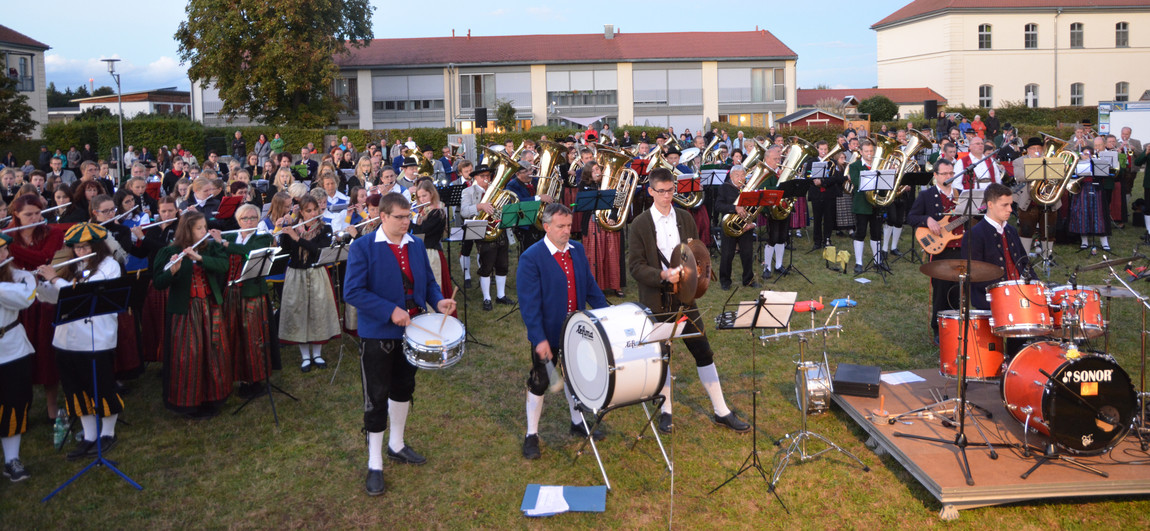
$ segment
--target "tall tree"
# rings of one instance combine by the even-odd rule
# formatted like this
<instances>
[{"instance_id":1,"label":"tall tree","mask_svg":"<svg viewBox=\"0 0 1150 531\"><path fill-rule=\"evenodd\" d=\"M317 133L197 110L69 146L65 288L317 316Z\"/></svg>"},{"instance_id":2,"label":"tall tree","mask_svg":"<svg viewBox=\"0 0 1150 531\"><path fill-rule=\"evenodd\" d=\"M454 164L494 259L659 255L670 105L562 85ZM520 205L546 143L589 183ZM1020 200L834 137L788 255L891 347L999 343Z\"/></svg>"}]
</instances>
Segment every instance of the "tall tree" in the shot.
<instances>
[{"instance_id":1,"label":"tall tree","mask_svg":"<svg viewBox=\"0 0 1150 531\"><path fill-rule=\"evenodd\" d=\"M25 138L34 128L36 123L31 117L33 109L28 103L28 98L17 90L16 80L7 76L0 76L0 143L14 142Z\"/></svg>"},{"instance_id":2,"label":"tall tree","mask_svg":"<svg viewBox=\"0 0 1150 531\"><path fill-rule=\"evenodd\" d=\"M325 126L335 122L341 104L332 96L332 88L339 71L333 57L346 51L346 45L364 46L372 36L371 19L373 9L367 0L276 0L188 0L187 20L180 25L175 35L182 62L189 64L189 78L214 82L223 103L220 113L233 118L240 114L268 124L307 127Z\"/></svg>"}]
</instances>

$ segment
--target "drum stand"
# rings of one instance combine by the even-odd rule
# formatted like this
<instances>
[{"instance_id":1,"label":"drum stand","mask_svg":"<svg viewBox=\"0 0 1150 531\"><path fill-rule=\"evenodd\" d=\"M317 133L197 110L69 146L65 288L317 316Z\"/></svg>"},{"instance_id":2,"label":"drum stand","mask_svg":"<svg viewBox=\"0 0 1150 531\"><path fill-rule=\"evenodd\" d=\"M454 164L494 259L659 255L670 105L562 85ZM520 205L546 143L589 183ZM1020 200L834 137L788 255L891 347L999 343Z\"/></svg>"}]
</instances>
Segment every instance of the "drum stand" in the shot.
<instances>
[{"instance_id":1,"label":"drum stand","mask_svg":"<svg viewBox=\"0 0 1150 531\"><path fill-rule=\"evenodd\" d=\"M1150 298L1140 295L1114 270L1113 266L1109 266L1111 276L1119 281L1139 301L1141 308L1140 353L1140 388L1138 394L1138 421L1134 429L1140 441L1140 447L1143 452L1150 450L1150 429L1147 425L1147 407L1150 400L1150 392L1147 392L1146 383L1146 368L1147 336L1148 332L1146 324L1147 311L1150 306ZM1107 321L1109 321L1109 301L1107 307Z\"/></svg>"},{"instance_id":2,"label":"drum stand","mask_svg":"<svg viewBox=\"0 0 1150 531\"><path fill-rule=\"evenodd\" d=\"M785 251L789 251L789 257L787 266L776 272L776 277L773 283L776 283L783 278L793 272L808 282L808 283L813 285L812 281L802 273L800 269L793 264L794 252L792 238L794 230L787 230L787 244L785 247Z\"/></svg>"},{"instance_id":3,"label":"drum stand","mask_svg":"<svg viewBox=\"0 0 1150 531\"><path fill-rule=\"evenodd\" d=\"M828 438L818 433L808 430L809 400L805 394L800 399L801 421L799 430L783 436L790 441L772 474L771 485L773 491L785 469L791 464L792 457L797 455L799 463L814 459L828 452L834 450L850 458L859 464L865 472L870 472L869 466L865 465L857 456L839 446ZM764 341L793 335L797 337L799 344L799 358L798 363L800 367L805 365L806 346L808 341L806 334L811 333L822 333L824 337L824 346L827 333L834 330L840 330L841 326L836 324L831 326L823 326L806 330L787 332L759 337ZM807 440L818 439L828 446L814 453L807 453ZM781 438L774 445L781 446L783 442ZM811 311L813 326L814 315ZM826 363L825 352L824 348L824 363Z\"/></svg>"},{"instance_id":4,"label":"drum stand","mask_svg":"<svg viewBox=\"0 0 1150 531\"><path fill-rule=\"evenodd\" d=\"M572 394L575 405L588 434L572 460L572 464L582 455L585 448L589 443L608 490L612 489L593 435L595 430L602 422L607 413L619 408L637 404L641 404L647 420L639 430L630 447L632 451L638 442L643 439L645 431L649 428L655 439L666 464L668 472L673 473L673 466L654 424L654 418L648 408L648 401L652 404L656 412L660 411L665 399L660 393L649 399L608 407L598 411L594 411L582 403L576 395ZM584 413L589 413L593 415L591 424L589 423ZM664 384L669 385L670 381Z\"/></svg>"}]
</instances>

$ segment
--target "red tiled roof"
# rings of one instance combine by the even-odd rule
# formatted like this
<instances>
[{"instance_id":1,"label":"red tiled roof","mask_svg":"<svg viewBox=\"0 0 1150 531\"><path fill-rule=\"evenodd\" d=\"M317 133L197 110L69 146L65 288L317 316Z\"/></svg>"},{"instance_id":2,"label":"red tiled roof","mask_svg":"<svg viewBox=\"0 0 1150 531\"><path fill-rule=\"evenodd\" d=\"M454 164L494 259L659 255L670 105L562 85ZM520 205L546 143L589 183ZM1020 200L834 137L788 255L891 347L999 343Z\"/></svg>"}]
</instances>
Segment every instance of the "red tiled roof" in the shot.
<instances>
[{"instance_id":1,"label":"red tiled roof","mask_svg":"<svg viewBox=\"0 0 1150 531\"><path fill-rule=\"evenodd\" d=\"M1075 8L1082 9L1105 7L1146 7L1147 0L1045 0L1038 2L1031 0L915 0L871 26L871 30L916 17L952 9L977 10L998 10L1018 8L1035 9Z\"/></svg>"},{"instance_id":2,"label":"red tiled roof","mask_svg":"<svg viewBox=\"0 0 1150 531\"><path fill-rule=\"evenodd\" d=\"M33 39L4 25L0 25L0 43L8 43L27 47L38 48L45 50L49 49L49 46Z\"/></svg>"},{"instance_id":3,"label":"red tiled roof","mask_svg":"<svg viewBox=\"0 0 1150 531\"><path fill-rule=\"evenodd\" d=\"M389 39L374 39L364 48L348 47L349 55L337 56L335 61L342 67L362 67L497 63L572 63L686 59L691 60L718 58L730 59L797 58L797 54L766 30L741 32L615 33L614 39L607 39L603 34L480 36ZM755 55L734 55L744 51ZM740 46L732 46L731 42L739 42Z\"/></svg>"},{"instance_id":4,"label":"red tiled roof","mask_svg":"<svg viewBox=\"0 0 1150 531\"><path fill-rule=\"evenodd\" d=\"M829 98L839 100L851 96L855 97L859 102L879 94L884 95L898 104L920 104L924 101L933 99L942 104L946 104L946 99L930 88L890 88L880 89L869 88L865 89L796 89L796 99L798 107L814 107L818 101Z\"/></svg>"}]
</instances>

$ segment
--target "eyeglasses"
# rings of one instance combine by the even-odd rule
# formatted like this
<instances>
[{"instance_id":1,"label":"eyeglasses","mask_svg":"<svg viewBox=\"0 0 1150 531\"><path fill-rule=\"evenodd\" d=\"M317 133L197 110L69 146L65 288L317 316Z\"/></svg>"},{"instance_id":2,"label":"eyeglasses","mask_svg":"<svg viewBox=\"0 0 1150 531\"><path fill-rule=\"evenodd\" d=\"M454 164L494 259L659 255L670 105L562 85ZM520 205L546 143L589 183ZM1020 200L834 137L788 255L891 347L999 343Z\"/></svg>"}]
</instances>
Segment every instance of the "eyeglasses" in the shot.
<instances>
[{"instance_id":1,"label":"eyeglasses","mask_svg":"<svg viewBox=\"0 0 1150 531\"><path fill-rule=\"evenodd\" d=\"M387 214L386 216L396 220L410 220L410 215L397 215Z\"/></svg>"},{"instance_id":2,"label":"eyeglasses","mask_svg":"<svg viewBox=\"0 0 1150 531\"><path fill-rule=\"evenodd\" d=\"M952 171L950 172L937 172L938 175L943 176L948 176L953 175L956 173Z\"/></svg>"},{"instance_id":3,"label":"eyeglasses","mask_svg":"<svg viewBox=\"0 0 1150 531\"><path fill-rule=\"evenodd\" d=\"M116 208L111 208L107 209L97 210L96 213L108 215L106 214L112 214L116 212Z\"/></svg>"},{"instance_id":4,"label":"eyeglasses","mask_svg":"<svg viewBox=\"0 0 1150 531\"><path fill-rule=\"evenodd\" d=\"M676 188L672 188L661 190L651 188L652 192L654 193L663 195L670 194L674 193L675 189Z\"/></svg>"},{"instance_id":5,"label":"eyeglasses","mask_svg":"<svg viewBox=\"0 0 1150 531\"><path fill-rule=\"evenodd\" d=\"M251 221L258 221L260 217L256 216L244 216L246 217L241 217L237 219L240 221L246 221L244 222Z\"/></svg>"}]
</instances>

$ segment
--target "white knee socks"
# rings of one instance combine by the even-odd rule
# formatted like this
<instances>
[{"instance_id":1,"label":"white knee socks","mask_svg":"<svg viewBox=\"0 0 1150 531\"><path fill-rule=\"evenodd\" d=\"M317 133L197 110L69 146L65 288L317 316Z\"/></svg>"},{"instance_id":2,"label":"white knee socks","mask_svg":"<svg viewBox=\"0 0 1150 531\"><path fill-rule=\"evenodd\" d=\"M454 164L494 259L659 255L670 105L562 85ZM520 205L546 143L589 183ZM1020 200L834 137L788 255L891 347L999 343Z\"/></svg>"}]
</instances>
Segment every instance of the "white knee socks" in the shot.
<instances>
[{"instance_id":1,"label":"white knee socks","mask_svg":"<svg viewBox=\"0 0 1150 531\"><path fill-rule=\"evenodd\" d=\"M885 251L889 251L891 247L891 239L894 229L892 226L883 224L882 249Z\"/></svg>"},{"instance_id":2,"label":"white knee socks","mask_svg":"<svg viewBox=\"0 0 1150 531\"><path fill-rule=\"evenodd\" d=\"M713 363L703 367L697 367L697 371L701 382L711 401L715 414L721 417L731 413L725 401L722 391L721 386L715 365Z\"/></svg>"},{"instance_id":3,"label":"white knee socks","mask_svg":"<svg viewBox=\"0 0 1150 531\"><path fill-rule=\"evenodd\" d=\"M891 238L887 250L897 249L899 244L903 228L901 227L892 227Z\"/></svg>"},{"instance_id":4,"label":"white knee socks","mask_svg":"<svg viewBox=\"0 0 1150 531\"><path fill-rule=\"evenodd\" d=\"M572 423L577 424L581 424L583 420L576 408L574 398L570 390L565 388L564 392L568 405Z\"/></svg>"},{"instance_id":5,"label":"white knee socks","mask_svg":"<svg viewBox=\"0 0 1150 531\"><path fill-rule=\"evenodd\" d=\"M671 390L673 377L672 379L669 367L666 372L665 383L660 393L665 399L661 408L662 413L672 414L672 409Z\"/></svg>"},{"instance_id":6,"label":"white knee socks","mask_svg":"<svg viewBox=\"0 0 1150 531\"><path fill-rule=\"evenodd\" d=\"M471 279L470 266L470 256L460 256L459 259L460 265L464 275L464 279Z\"/></svg>"},{"instance_id":7,"label":"white knee socks","mask_svg":"<svg viewBox=\"0 0 1150 531\"><path fill-rule=\"evenodd\" d=\"M1024 252L1029 253L1031 248L1033 244L1033 238L1020 237L1023 247Z\"/></svg>"},{"instance_id":8,"label":"white knee socks","mask_svg":"<svg viewBox=\"0 0 1150 531\"><path fill-rule=\"evenodd\" d=\"M389 435L389 448L394 452L399 452L405 447L404 434L405 426L411 402L398 402L388 399Z\"/></svg>"},{"instance_id":9,"label":"white knee socks","mask_svg":"<svg viewBox=\"0 0 1150 531\"><path fill-rule=\"evenodd\" d=\"M543 402L544 397L535 395L528 390L526 400L527 432L526 435L529 436L537 433L539 421L541 417Z\"/></svg>"},{"instance_id":10,"label":"white knee socks","mask_svg":"<svg viewBox=\"0 0 1150 531\"><path fill-rule=\"evenodd\" d=\"M101 433L100 434L101 437L115 437L115 428L118 414L114 414L103 418L100 424Z\"/></svg>"},{"instance_id":11,"label":"white knee socks","mask_svg":"<svg viewBox=\"0 0 1150 531\"><path fill-rule=\"evenodd\" d=\"M869 242L872 255L874 259L876 264L882 262L881 257L879 254L879 242L873 241L873 240Z\"/></svg>"},{"instance_id":12,"label":"white knee socks","mask_svg":"<svg viewBox=\"0 0 1150 531\"><path fill-rule=\"evenodd\" d=\"M783 261L785 252L785 244L775 244L774 249L775 269L778 270L782 269L783 265Z\"/></svg>"},{"instance_id":13,"label":"white knee socks","mask_svg":"<svg viewBox=\"0 0 1150 531\"><path fill-rule=\"evenodd\" d=\"M495 276L496 284L496 288L497 298L504 298L505 294L506 276Z\"/></svg>"},{"instance_id":14,"label":"white knee socks","mask_svg":"<svg viewBox=\"0 0 1150 531\"><path fill-rule=\"evenodd\" d=\"M480 284L482 296L484 301L488 301L491 300L490 291L491 281L491 277L480 277Z\"/></svg>"},{"instance_id":15,"label":"white knee socks","mask_svg":"<svg viewBox=\"0 0 1150 531\"><path fill-rule=\"evenodd\" d=\"M764 246L763 263L764 267L768 270L772 269L772 257L774 253L774 246L769 244Z\"/></svg>"},{"instance_id":16,"label":"white knee socks","mask_svg":"<svg viewBox=\"0 0 1150 531\"><path fill-rule=\"evenodd\" d=\"M864 264L864 256L863 252L864 246L864 242L856 240L853 242L855 258L856 264L860 266Z\"/></svg>"},{"instance_id":17,"label":"white knee socks","mask_svg":"<svg viewBox=\"0 0 1150 531\"><path fill-rule=\"evenodd\" d=\"M97 423L95 415L82 415L80 419L83 430L83 437L85 441L95 441L98 435L97 430Z\"/></svg>"},{"instance_id":18,"label":"white knee socks","mask_svg":"<svg viewBox=\"0 0 1150 531\"><path fill-rule=\"evenodd\" d=\"M382 450L383 442L383 432L368 432L368 451L369 455L368 468L372 470L382 470L383 464Z\"/></svg>"},{"instance_id":19,"label":"white knee socks","mask_svg":"<svg viewBox=\"0 0 1150 531\"><path fill-rule=\"evenodd\" d=\"M21 435L18 434L11 437L0 438L0 445L3 449L4 464L14 460L19 459L19 451L21 439Z\"/></svg>"}]
</instances>

